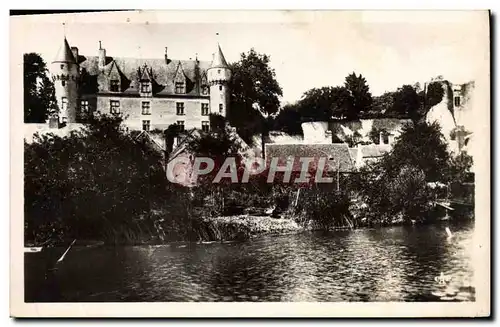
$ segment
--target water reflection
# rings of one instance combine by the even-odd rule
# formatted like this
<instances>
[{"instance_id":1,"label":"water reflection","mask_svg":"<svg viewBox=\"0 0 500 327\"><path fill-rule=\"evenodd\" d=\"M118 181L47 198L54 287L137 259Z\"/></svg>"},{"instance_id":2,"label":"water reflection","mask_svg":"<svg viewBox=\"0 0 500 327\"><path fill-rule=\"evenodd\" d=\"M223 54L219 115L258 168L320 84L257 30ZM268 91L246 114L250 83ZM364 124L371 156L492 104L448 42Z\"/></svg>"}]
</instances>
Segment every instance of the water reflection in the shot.
<instances>
[{"instance_id":1,"label":"water reflection","mask_svg":"<svg viewBox=\"0 0 500 327\"><path fill-rule=\"evenodd\" d=\"M325 233L308 233L275 237L265 237L249 242L219 244L174 244L158 246L143 246L112 248L75 248L55 270L47 269L59 250L37 254L25 254L26 301L399 301L474 300L472 281L471 254L473 225L464 226L453 226L454 238L447 239L444 225L366 229ZM449 282L441 283L435 278L442 273L450 278Z\"/></svg>"}]
</instances>

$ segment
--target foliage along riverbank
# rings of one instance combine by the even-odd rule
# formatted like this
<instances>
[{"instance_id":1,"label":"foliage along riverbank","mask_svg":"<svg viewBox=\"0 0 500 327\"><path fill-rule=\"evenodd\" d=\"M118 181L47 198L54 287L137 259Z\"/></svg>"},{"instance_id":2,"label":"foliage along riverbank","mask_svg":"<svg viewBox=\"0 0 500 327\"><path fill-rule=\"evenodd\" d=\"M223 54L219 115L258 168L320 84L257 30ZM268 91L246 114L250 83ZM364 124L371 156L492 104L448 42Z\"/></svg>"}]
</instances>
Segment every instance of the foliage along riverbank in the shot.
<instances>
[{"instance_id":1,"label":"foliage along riverbank","mask_svg":"<svg viewBox=\"0 0 500 327\"><path fill-rule=\"evenodd\" d=\"M25 143L25 244L51 246L70 243L73 239L101 241L108 244L148 244L181 241L205 241L243 239L265 233L284 233L310 229L358 228L399 224L431 223L437 219L433 213L435 200L443 197L441 189L430 186L436 182L449 186L448 197L472 197L474 192L463 194L463 183L467 181L471 160L465 153L454 157L448 152L437 124L416 123L405 127L392 151L380 161L350 175L341 176L338 188L332 184L301 185L281 183L267 184L262 175L254 175L247 184L220 183L214 184L209 181L193 188L186 188L169 182L166 178L161 154L122 128L120 117L98 116L90 119L81 131L74 131L63 137L52 135L39 136L31 143ZM263 218L265 211L272 211L272 217Z\"/></svg>"}]
</instances>

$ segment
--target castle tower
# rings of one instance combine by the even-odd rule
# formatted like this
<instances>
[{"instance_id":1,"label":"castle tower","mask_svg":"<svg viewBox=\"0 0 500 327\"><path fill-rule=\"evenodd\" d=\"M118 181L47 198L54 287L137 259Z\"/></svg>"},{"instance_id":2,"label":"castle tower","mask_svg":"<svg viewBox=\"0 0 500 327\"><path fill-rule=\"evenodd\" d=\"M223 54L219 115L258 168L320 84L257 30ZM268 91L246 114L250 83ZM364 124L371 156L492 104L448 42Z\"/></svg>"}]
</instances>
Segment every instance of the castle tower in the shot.
<instances>
[{"instance_id":1,"label":"castle tower","mask_svg":"<svg viewBox=\"0 0 500 327\"><path fill-rule=\"evenodd\" d=\"M231 77L231 71L226 61L219 45L215 54L211 65L207 72L207 80L210 87L210 112L219 114L225 117L226 115L229 104L230 94L228 87L228 83Z\"/></svg>"},{"instance_id":2,"label":"castle tower","mask_svg":"<svg viewBox=\"0 0 500 327\"><path fill-rule=\"evenodd\" d=\"M51 73L54 84L56 97L59 110L59 122L74 123L78 120L77 119L78 102L79 96L78 92L79 76L79 66L65 37L63 43L51 65Z\"/></svg>"}]
</instances>

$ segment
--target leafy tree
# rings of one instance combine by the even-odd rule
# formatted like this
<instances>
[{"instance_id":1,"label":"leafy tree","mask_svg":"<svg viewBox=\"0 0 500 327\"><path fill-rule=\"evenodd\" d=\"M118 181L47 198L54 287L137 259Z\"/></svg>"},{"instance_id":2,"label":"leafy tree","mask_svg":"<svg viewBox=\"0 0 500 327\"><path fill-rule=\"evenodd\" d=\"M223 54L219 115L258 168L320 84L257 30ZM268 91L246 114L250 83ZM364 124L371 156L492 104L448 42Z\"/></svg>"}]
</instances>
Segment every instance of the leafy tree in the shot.
<instances>
[{"instance_id":1,"label":"leafy tree","mask_svg":"<svg viewBox=\"0 0 500 327\"><path fill-rule=\"evenodd\" d=\"M422 221L428 218L435 194L426 183L437 181L446 183L449 179L450 163L450 156L438 123L429 124L424 122L414 122L403 127L402 132L392 150L388 153L378 162L372 163L361 169L361 173L357 177L355 189L359 192L362 199L368 206L369 211L364 213L372 224L388 224L396 220L403 222L411 220Z\"/></svg>"},{"instance_id":2,"label":"leafy tree","mask_svg":"<svg viewBox=\"0 0 500 327\"><path fill-rule=\"evenodd\" d=\"M360 74L358 77L354 72L345 77L345 87L350 94L351 98L351 103L352 107L347 113L347 118L352 119L357 119L361 112L368 111L371 106L373 101L371 93L369 91L369 87L365 78Z\"/></svg>"},{"instance_id":3,"label":"leafy tree","mask_svg":"<svg viewBox=\"0 0 500 327\"><path fill-rule=\"evenodd\" d=\"M409 117L415 120L419 119L421 115L419 111L421 104L421 100L413 86L409 85L404 85L394 93L394 104L392 108L393 112L401 116Z\"/></svg>"},{"instance_id":4,"label":"leafy tree","mask_svg":"<svg viewBox=\"0 0 500 327\"><path fill-rule=\"evenodd\" d=\"M279 130L291 135L302 135L303 132L301 127L302 117L298 110L297 104L289 105L291 104L285 106L280 110L278 114L271 123L274 130Z\"/></svg>"},{"instance_id":5,"label":"leafy tree","mask_svg":"<svg viewBox=\"0 0 500 327\"><path fill-rule=\"evenodd\" d=\"M425 96L425 104L426 108L425 109L427 110L436 105L442 101L444 95L444 91L443 86L441 82L432 82L428 85L427 90Z\"/></svg>"},{"instance_id":6,"label":"leafy tree","mask_svg":"<svg viewBox=\"0 0 500 327\"><path fill-rule=\"evenodd\" d=\"M373 97L373 101L371 109L367 114L367 116L373 116L374 118L391 116L389 114L393 111L394 101L394 92L386 92L379 96Z\"/></svg>"},{"instance_id":7,"label":"leafy tree","mask_svg":"<svg viewBox=\"0 0 500 327\"><path fill-rule=\"evenodd\" d=\"M381 164L384 169L390 174L399 170L399 168L405 165L418 168L424 172L427 181L441 181L446 180L445 171L449 164L450 157L444 137L441 132L440 125L436 122L430 124L426 122L414 122L414 123L403 126L401 133L398 137L397 141L389 154L382 159Z\"/></svg>"},{"instance_id":8,"label":"leafy tree","mask_svg":"<svg viewBox=\"0 0 500 327\"><path fill-rule=\"evenodd\" d=\"M229 83L229 87L231 91L231 110L226 114L230 125L236 128L239 134L247 143L251 144L253 135L263 132L265 128L264 119L259 111L255 109L254 105L257 104L265 114L272 115L278 112L282 90L276 78L274 69L270 67L270 56L258 53L252 48L248 53L242 53L239 61L230 65L232 72L232 78Z\"/></svg>"},{"instance_id":9,"label":"leafy tree","mask_svg":"<svg viewBox=\"0 0 500 327\"><path fill-rule=\"evenodd\" d=\"M348 116L352 106L351 97L346 88L342 87L322 87L320 88L314 88L305 92L301 100L300 100L293 106L300 116L302 120L309 121L328 121L335 117L340 119Z\"/></svg>"},{"instance_id":10,"label":"leafy tree","mask_svg":"<svg viewBox=\"0 0 500 327\"><path fill-rule=\"evenodd\" d=\"M50 114L58 112L55 96L55 91L53 83L50 81L46 64L39 54L35 53L24 54L23 74L24 78L24 123L44 123Z\"/></svg>"},{"instance_id":11,"label":"leafy tree","mask_svg":"<svg viewBox=\"0 0 500 327\"><path fill-rule=\"evenodd\" d=\"M37 242L57 242L57 238L100 239L112 242L119 242L132 239L140 232L153 227L136 219L149 211L155 206L163 203L166 189L166 177L162 165L162 156L147 144L136 140L121 127L121 118L103 115L94 117L82 130L72 132L68 135L61 137L50 134L38 135L32 144L25 143L24 161L25 181L25 209L26 237ZM52 227L52 233L42 233L48 226Z\"/></svg>"}]
</instances>

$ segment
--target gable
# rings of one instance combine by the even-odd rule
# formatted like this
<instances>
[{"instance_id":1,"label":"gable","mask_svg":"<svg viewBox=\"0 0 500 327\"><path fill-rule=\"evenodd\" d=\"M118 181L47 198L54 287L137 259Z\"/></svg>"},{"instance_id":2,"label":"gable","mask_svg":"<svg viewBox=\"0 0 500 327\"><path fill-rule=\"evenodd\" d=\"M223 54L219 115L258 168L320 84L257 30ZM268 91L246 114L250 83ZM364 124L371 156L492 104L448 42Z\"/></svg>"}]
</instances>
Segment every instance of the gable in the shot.
<instances>
[{"instance_id":1,"label":"gable","mask_svg":"<svg viewBox=\"0 0 500 327\"><path fill-rule=\"evenodd\" d=\"M210 62L205 61L169 59L168 64L162 59L146 59L115 57L109 57L109 62L103 71L109 71L114 63L125 79L131 81L129 85L121 92L129 94L139 94L139 80L145 76L154 79L155 84L159 86L156 90L155 94L160 96L163 95L170 95L175 94L175 79L181 73L187 81L193 81L190 84L196 85L198 82L201 86L202 79L206 78L206 71L210 66ZM102 75L99 70L98 65L98 56L82 56L82 61L80 67L85 70L91 76L97 76L99 80ZM198 88L191 85L186 91L186 95L200 95ZM142 69L145 65L149 68L145 71ZM182 72L178 73L179 64Z\"/></svg>"}]
</instances>

